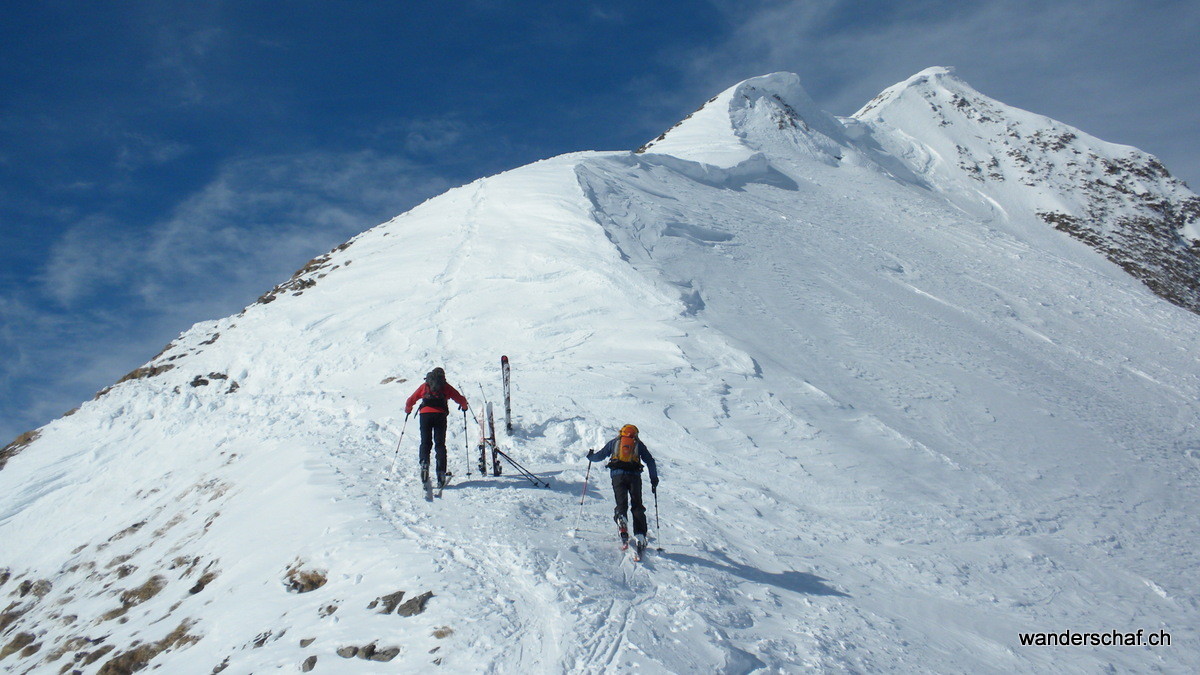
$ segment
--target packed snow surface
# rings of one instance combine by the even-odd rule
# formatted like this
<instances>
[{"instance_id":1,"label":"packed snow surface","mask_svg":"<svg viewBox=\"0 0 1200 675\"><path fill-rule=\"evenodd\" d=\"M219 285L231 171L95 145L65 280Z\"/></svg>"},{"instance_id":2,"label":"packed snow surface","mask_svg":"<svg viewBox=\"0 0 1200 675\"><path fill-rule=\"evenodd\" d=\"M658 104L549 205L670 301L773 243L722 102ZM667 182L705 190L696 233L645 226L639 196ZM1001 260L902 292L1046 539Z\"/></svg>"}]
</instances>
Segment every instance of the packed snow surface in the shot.
<instances>
[{"instance_id":1,"label":"packed snow surface","mask_svg":"<svg viewBox=\"0 0 1200 675\"><path fill-rule=\"evenodd\" d=\"M578 153L546 160L452 190L336 248L240 315L195 325L136 376L48 426L0 472L0 588L5 597L0 649L25 635L0 663L16 672L95 671L139 645L160 648L151 661L171 673L296 671L306 662L317 672L553 672L1000 672L1195 671L1200 665L1198 596L1200 317L1164 301L1098 254L1033 217L1040 199L1071 200L1067 192L986 192L947 167L935 131L905 99L915 82L884 93L871 111L839 121L816 109L793 76L776 74L734 86L643 152ZM627 423L637 424L663 476L656 499L645 489L653 548L636 564L617 548L607 471L582 459ZM416 479L417 426L402 404L434 365L471 400L471 412L449 415L452 485L430 502ZM538 488L505 463L503 476L478 476L476 445L485 398L495 406L500 447L551 486ZM1170 635L1171 646L1021 646L1020 632L1137 633ZM512 359L514 430L504 433L498 360ZM380 599L398 590L407 601L432 591L411 617L381 612ZM347 647L369 647L390 662L348 656ZM997 115L1042 124L993 101Z\"/></svg>"}]
</instances>

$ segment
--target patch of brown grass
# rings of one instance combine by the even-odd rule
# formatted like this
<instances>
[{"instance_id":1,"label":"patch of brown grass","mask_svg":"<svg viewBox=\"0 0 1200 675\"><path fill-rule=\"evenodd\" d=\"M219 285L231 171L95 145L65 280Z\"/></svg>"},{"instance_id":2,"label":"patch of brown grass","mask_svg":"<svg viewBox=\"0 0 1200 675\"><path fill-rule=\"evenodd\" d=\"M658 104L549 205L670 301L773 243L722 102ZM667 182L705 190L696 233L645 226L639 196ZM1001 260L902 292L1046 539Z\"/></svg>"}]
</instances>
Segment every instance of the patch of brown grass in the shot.
<instances>
[{"instance_id":1,"label":"patch of brown grass","mask_svg":"<svg viewBox=\"0 0 1200 675\"><path fill-rule=\"evenodd\" d=\"M128 590L123 592L120 597L122 604L128 607L132 607L142 603L158 594L166 585L167 581L162 575L155 575L149 579L141 586L137 588Z\"/></svg>"},{"instance_id":2,"label":"patch of brown grass","mask_svg":"<svg viewBox=\"0 0 1200 675\"><path fill-rule=\"evenodd\" d=\"M217 578L217 573L209 571L202 574L201 576L193 587L189 589L189 593L194 595L200 593L210 583Z\"/></svg>"},{"instance_id":3,"label":"patch of brown grass","mask_svg":"<svg viewBox=\"0 0 1200 675\"><path fill-rule=\"evenodd\" d=\"M135 643L128 649L107 662L97 671L98 675L127 675L142 669L148 665L150 661L162 653L171 649L190 646L199 641L200 637L187 634L194 622L190 620L184 620L173 631L159 641L151 643Z\"/></svg>"},{"instance_id":4,"label":"patch of brown grass","mask_svg":"<svg viewBox=\"0 0 1200 675\"><path fill-rule=\"evenodd\" d=\"M316 590L324 585L328 581L325 570L302 569L302 563L297 563L287 570L285 586L290 592L299 593L306 593Z\"/></svg>"},{"instance_id":5,"label":"patch of brown grass","mask_svg":"<svg viewBox=\"0 0 1200 675\"><path fill-rule=\"evenodd\" d=\"M133 524L109 538L108 542L114 542L138 531L147 523L144 520Z\"/></svg>"},{"instance_id":6,"label":"patch of brown grass","mask_svg":"<svg viewBox=\"0 0 1200 675\"><path fill-rule=\"evenodd\" d=\"M0 614L0 633L4 632L12 625L19 621L23 615L33 608L33 604L24 604L18 601L9 604Z\"/></svg>"},{"instance_id":7,"label":"patch of brown grass","mask_svg":"<svg viewBox=\"0 0 1200 675\"><path fill-rule=\"evenodd\" d=\"M46 580L36 580L26 579L20 583L15 592L19 597L23 598L31 594L38 599L45 597L52 589L52 585L50 581Z\"/></svg>"},{"instance_id":8,"label":"patch of brown grass","mask_svg":"<svg viewBox=\"0 0 1200 675\"><path fill-rule=\"evenodd\" d=\"M160 575L154 575L139 587L123 591L120 595L121 606L102 615L100 621L103 622L112 620L120 617L127 613L130 609L152 598L160 592L167 584L166 578Z\"/></svg>"},{"instance_id":9,"label":"patch of brown grass","mask_svg":"<svg viewBox=\"0 0 1200 675\"><path fill-rule=\"evenodd\" d=\"M23 632L17 634L9 643L0 649L0 661L12 654L24 649L33 643L36 638L35 634Z\"/></svg>"},{"instance_id":10,"label":"patch of brown grass","mask_svg":"<svg viewBox=\"0 0 1200 675\"><path fill-rule=\"evenodd\" d=\"M37 439L40 435L40 430L31 430L23 433L10 443L0 450L0 469L4 468L8 460L21 452Z\"/></svg>"}]
</instances>

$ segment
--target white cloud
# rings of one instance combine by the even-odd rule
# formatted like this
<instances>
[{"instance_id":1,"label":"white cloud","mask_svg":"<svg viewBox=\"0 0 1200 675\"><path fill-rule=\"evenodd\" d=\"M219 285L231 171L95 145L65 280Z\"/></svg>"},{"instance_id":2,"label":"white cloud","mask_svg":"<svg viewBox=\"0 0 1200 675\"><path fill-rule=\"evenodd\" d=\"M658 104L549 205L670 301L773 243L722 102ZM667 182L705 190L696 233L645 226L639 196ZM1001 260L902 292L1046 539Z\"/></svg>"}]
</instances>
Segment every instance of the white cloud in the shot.
<instances>
[{"instance_id":1,"label":"white cloud","mask_svg":"<svg viewBox=\"0 0 1200 675\"><path fill-rule=\"evenodd\" d=\"M45 293L61 305L68 306L108 285L120 282L135 272L127 269L132 257L129 237L119 229L119 225L110 219L102 216L90 216L72 227L53 245L41 281Z\"/></svg>"}]
</instances>

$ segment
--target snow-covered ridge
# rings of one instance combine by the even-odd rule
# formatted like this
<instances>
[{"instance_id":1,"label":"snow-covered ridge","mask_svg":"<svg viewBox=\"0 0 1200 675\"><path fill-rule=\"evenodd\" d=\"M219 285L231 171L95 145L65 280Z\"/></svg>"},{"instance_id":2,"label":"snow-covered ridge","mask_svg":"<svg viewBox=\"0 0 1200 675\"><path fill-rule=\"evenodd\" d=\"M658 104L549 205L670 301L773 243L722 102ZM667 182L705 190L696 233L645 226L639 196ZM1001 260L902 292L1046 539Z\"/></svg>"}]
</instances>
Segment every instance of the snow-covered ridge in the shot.
<instances>
[{"instance_id":1,"label":"snow-covered ridge","mask_svg":"<svg viewBox=\"0 0 1200 675\"><path fill-rule=\"evenodd\" d=\"M979 178L953 147L986 153L1054 131L1030 164L1063 169L1091 152L1115 162L1124 151L984 98L930 70L857 117L840 122L817 110L791 74L758 77L727 90L643 153L580 153L545 160L454 189L321 255L238 315L195 325L131 376L0 454L0 667L18 672L106 672L159 667L164 672L423 672L436 665L450 672L867 672L921 668L939 672L1180 671L1200 668L1195 582L1200 516L1198 320L1037 218L1038 208L1086 206L1089 174L1025 186L1017 172ZM428 368L440 364L477 410L499 394L499 355L513 359L515 428L500 445L553 486L537 489L517 476L477 476L475 419L453 412L448 452L455 483L433 503L414 485L415 420L405 420L401 405ZM658 552L634 567L615 550L607 479L580 459L627 421L639 425L664 478L650 508ZM1032 649L1018 645L1020 631L1168 631L1171 648ZM988 134L1011 123L1021 136L994 146ZM1170 181L1151 172L1143 185L1164 190Z\"/></svg>"},{"instance_id":2,"label":"snow-covered ridge","mask_svg":"<svg viewBox=\"0 0 1200 675\"><path fill-rule=\"evenodd\" d=\"M820 109L803 88L797 75L790 73L775 73L746 80L724 91L663 134L639 148L636 152L665 154L722 168L730 168L761 152L811 155L827 162L839 159L838 145L845 143L845 133L838 121L828 113Z\"/></svg>"}]
</instances>

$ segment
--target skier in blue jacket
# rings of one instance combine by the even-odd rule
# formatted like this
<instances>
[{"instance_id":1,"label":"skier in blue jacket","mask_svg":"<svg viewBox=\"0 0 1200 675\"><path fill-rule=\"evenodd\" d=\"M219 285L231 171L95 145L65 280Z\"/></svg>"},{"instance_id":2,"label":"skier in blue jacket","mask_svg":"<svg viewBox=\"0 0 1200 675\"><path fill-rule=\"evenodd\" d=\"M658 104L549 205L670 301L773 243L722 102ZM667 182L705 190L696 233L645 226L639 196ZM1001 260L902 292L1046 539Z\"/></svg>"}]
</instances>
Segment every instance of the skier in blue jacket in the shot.
<instances>
[{"instance_id":1,"label":"skier in blue jacket","mask_svg":"<svg viewBox=\"0 0 1200 675\"><path fill-rule=\"evenodd\" d=\"M644 444L639 440L637 427L628 423L621 428L619 436L608 442L598 451L588 453L587 460L594 462L599 462L611 457L607 465L610 470L616 505L613 517L618 526L623 546L628 544L628 535L626 515L632 501L632 513L634 533L639 552L646 546L647 522L643 503L641 474L644 466L648 468L652 490L655 495L659 481L655 460Z\"/></svg>"}]
</instances>

